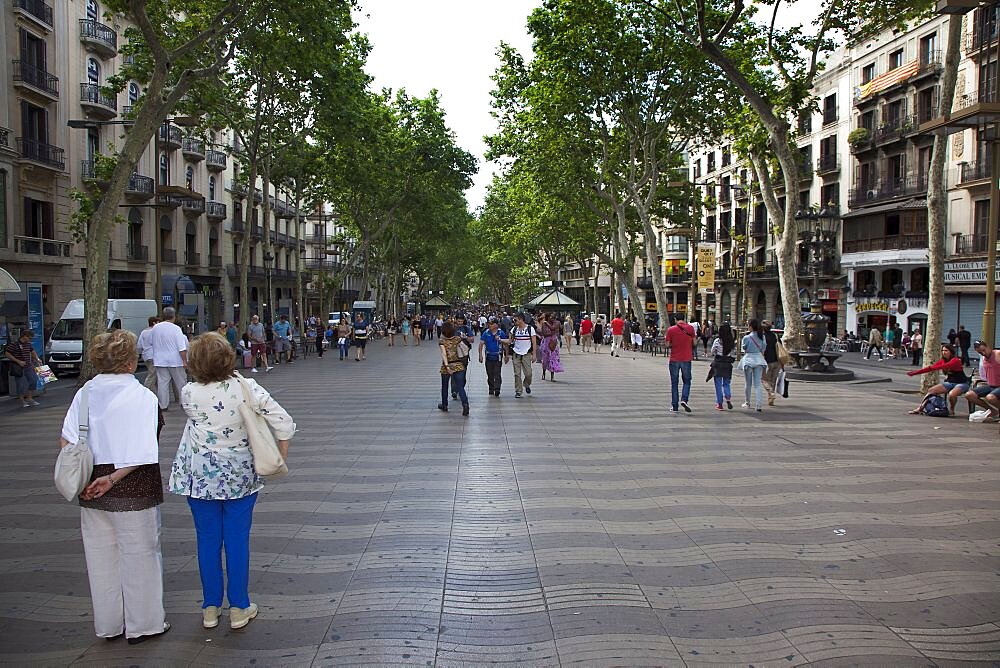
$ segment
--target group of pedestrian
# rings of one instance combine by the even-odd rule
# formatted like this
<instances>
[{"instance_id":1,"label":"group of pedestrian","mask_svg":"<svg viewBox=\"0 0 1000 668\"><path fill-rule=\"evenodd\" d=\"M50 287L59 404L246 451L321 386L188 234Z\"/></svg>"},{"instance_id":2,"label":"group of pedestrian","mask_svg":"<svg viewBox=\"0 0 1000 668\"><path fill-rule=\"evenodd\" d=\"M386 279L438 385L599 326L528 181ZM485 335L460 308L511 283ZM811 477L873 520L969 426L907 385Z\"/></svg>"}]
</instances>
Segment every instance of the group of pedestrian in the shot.
<instances>
[{"instance_id":1,"label":"group of pedestrian","mask_svg":"<svg viewBox=\"0 0 1000 668\"><path fill-rule=\"evenodd\" d=\"M245 403L273 429L281 455L285 458L296 424L264 388L236 373L236 354L229 340L218 332L207 332L190 341L174 332L173 309L167 309L146 337L152 347L154 367L159 374L159 398L134 377L139 357L137 336L123 329L93 337L87 353L98 374L76 393L64 419L59 447L79 443L84 424L94 464L92 476L79 498L81 526L97 636L112 641L124 637L133 645L168 633L163 597L163 563L160 539L163 486L159 464L159 437L163 422L163 392L185 372L193 379L180 385L180 404L187 418L167 484L168 491L186 497L194 521L198 563L202 586L203 628L216 628L227 600L231 630L245 627L259 612L249 593L250 545L249 540L253 509L264 482L254 469L247 431L238 408Z\"/></svg>"},{"instance_id":2,"label":"group of pedestrian","mask_svg":"<svg viewBox=\"0 0 1000 668\"><path fill-rule=\"evenodd\" d=\"M865 356L866 359L871 359L872 353L877 353L879 361L884 361L888 359L902 359L910 357L912 366L920 366L923 356L924 340L919 325L915 325L911 332L905 332L897 322L886 326L884 332L877 327L872 327L867 335L868 349Z\"/></svg>"}]
</instances>

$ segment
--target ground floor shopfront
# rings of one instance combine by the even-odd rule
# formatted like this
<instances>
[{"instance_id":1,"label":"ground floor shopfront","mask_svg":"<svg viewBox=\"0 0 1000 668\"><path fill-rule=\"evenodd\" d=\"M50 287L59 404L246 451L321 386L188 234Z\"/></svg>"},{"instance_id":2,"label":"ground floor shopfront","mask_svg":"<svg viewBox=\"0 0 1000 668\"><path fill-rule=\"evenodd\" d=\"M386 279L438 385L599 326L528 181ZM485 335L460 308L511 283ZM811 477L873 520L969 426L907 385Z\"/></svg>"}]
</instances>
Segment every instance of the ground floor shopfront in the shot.
<instances>
[{"instance_id":1,"label":"ground floor shopfront","mask_svg":"<svg viewBox=\"0 0 1000 668\"><path fill-rule=\"evenodd\" d=\"M841 262L846 271L851 291L846 303L846 330L865 338L873 327L885 332L886 327L899 327L908 333L916 330L925 331L928 314L929 270L926 258L926 249L896 249L843 254Z\"/></svg>"},{"instance_id":2,"label":"ground floor shopfront","mask_svg":"<svg viewBox=\"0 0 1000 668\"><path fill-rule=\"evenodd\" d=\"M944 270L945 293L943 327L944 333L953 328L957 330L959 325L964 325L971 335L973 341L982 338L983 312L986 305L985 280L985 258L976 258L946 261ZM1000 310L1000 297L994 294L994 347L1000 347L1000 336L996 331L995 320L997 311ZM997 260L995 278L1000 286L1000 260Z\"/></svg>"}]
</instances>

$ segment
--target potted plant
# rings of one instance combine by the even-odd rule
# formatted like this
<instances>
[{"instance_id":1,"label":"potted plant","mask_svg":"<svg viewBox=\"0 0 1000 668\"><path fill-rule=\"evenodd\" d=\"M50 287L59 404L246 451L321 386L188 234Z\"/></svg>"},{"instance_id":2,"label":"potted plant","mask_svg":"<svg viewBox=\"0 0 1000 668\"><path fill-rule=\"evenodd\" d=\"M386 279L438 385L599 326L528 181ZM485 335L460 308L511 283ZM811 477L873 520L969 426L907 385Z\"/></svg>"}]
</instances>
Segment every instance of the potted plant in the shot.
<instances>
[{"instance_id":1,"label":"potted plant","mask_svg":"<svg viewBox=\"0 0 1000 668\"><path fill-rule=\"evenodd\" d=\"M848 142L853 147L859 147L867 144L870 139L870 133L868 129L863 127L860 127L850 132L848 136Z\"/></svg>"}]
</instances>

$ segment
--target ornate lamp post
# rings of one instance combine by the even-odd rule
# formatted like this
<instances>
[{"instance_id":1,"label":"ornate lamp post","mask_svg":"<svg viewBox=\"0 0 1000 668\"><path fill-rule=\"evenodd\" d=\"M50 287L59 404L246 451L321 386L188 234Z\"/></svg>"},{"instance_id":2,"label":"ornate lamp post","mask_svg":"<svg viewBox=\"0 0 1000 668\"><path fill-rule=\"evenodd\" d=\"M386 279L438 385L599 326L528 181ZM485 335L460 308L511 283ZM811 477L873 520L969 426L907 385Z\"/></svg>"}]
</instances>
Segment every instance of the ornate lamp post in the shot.
<instances>
[{"instance_id":1,"label":"ornate lamp post","mask_svg":"<svg viewBox=\"0 0 1000 668\"><path fill-rule=\"evenodd\" d=\"M825 207L819 210L798 210L794 217L802 226L802 241L807 245L813 277L811 312L803 317L806 341L810 352L819 352L827 336L829 317L822 313L822 306L818 298L820 273L827 269L828 260L835 258L837 229L842 221L835 208Z\"/></svg>"}]
</instances>

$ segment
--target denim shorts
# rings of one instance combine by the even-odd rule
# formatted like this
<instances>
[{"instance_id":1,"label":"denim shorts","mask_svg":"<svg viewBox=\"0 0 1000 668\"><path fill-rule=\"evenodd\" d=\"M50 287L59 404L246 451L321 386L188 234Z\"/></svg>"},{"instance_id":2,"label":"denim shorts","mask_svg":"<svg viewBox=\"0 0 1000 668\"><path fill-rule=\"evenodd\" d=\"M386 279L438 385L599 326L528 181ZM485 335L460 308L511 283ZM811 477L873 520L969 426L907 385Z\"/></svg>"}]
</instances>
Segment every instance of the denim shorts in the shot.
<instances>
[{"instance_id":1,"label":"denim shorts","mask_svg":"<svg viewBox=\"0 0 1000 668\"><path fill-rule=\"evenodd\" d=\"M943 382L942 384L946 391L950 393L953 389L958 388L962 394L968 392L970 387L969 383L957 383Z\"/></svg>"},{"instance_id":2,"label":"denim shorts","mask_svg":"<svg viewBox=\"0 0 1000 668\"><path fill-rule=\"evenodd\" d=\"M982 398L989 395L1000 397L1000 386L996 387L983 384L973 388L973 390L978 398Z\"/></svg>"}]
</instances>

